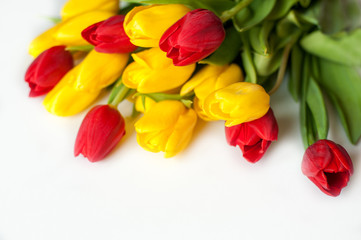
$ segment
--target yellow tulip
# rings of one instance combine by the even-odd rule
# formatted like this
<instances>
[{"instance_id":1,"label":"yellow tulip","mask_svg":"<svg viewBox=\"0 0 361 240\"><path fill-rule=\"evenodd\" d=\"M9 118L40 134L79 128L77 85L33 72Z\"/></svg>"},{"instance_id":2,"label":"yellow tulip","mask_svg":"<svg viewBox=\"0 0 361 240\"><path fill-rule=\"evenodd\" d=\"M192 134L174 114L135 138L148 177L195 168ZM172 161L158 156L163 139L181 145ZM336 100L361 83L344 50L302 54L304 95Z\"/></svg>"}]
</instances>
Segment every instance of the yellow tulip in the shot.
<instances>
[{"instance_id":1,"label":"yellow tulip","mask_svg":"<svg viewBox=\"0 0 361 240\"><path fill-rule=\"evenodd\" d=\"M102 11L91 11L68 19L57 24L51 28L41 34L32 41L29 47L29 53L34 57L38 56L42 52L52 47L58 45L77 46L86 45L90 45L87 41L82 38L81 33L85 28L97 22L102 21L114 15L113 13Z\"/></svg>"},{"instance_id":2,"label":"yellow tulip","mask_svg":"<svg viewBox=\"0 0 361 240\"><path fill-rule=\"evenodd\" d=\"M68 82L70 76L68 73L46 96L43 103L44 106L47 111L55 115L62 116L69 116L74 115L82 111L88 107L98 96L100 94L101 90L91 92L84 90L83 91L74 89Z\"/></svg>"},{"instance_id":3,"label":"yellow tulip","mask_svg":"<svg viewBox=\"0 0 361 240\"><path fill-rule=\"evenodd\" d=\"M115 16L119 10L119 0L90 0L92 1L86 0L68 0L64 5L61 11L61 16L63 20L65 20L80 14L96 10L105 11L113 13Z\"/></svg>"},{"instance_id":4,"label":"yellow tulip","mask_svg":"<svg viewBox=\"0 0 361 240\"><path fill-rule=\"evenodd\" d=\"M81 33L84 29L93 24L101 21L105 20L114 15L113 13L104 11L92 11L90 12L86 12L68 19L60 23L57 30L54 35L54 39L59 42L63 43L65 45L75 46L86 45L90 45L87 41L82 38Z\"/></svg>"},{"instance_id":5,"label":"yellow tulip","mask_svg":"<svg viewBox=\"0 0 361 240\"><path fill-rule=\"evenodd\" d=\"M109 54L99 53L93 50L86 57L81 63L68 72L56 86L46 96L43 103L46 109L51 113L60 116L68 116L76 114L87 108L97 97L101 92L102 89L111 84L120 76L122 71L126 64L129 56L128 54Z\"/></svg>"},{"instance_id":6,"label":"yellow tulip","mask_svg":"<svg viewBox=\"0 0 361 240\"><path fill-rule=\"evenodd\" d=\"M134 7L131 11L127 13L124 22L124 29L130 40L134 45L142 47L159 47L159 41L164 32L177 21L181 18L188 12L192 10L187 7L181 4L165 4L163 5L154 5Z\"/></svg>"},{"instance_id":7,"label":"yellow tulip","mask_svg":"<svg viewBox=\"0 0 361 240\"><path fill-rule=\"evenodd\" d=\"M268 112L270 97L261 85L245 82L238 82L215 91L206 98L204 102L203 108L206 114L217 120L226 120L226 126L229 127L260 118Z\"/></svg>"},{"instance_id":8,"label":"yellow tulip","mask_svg":"<svg viewBox=\"0 0 361 240\"><path fill-rule=\"evenodd\" d=\"M178 87L188 80L188 79L192 74L195 68L195 64L184 66L174 66L171 59L166 57L166 53L157 48L152 48L138 53L132 54L134 61L125 68L122 79L124 85L130 88L136 88L138 92L145 93L164 92Z\"/></svg>"},{"instance_id":9,"label":"yellow tulip","mask_svg":"<svg viewBox=\"0 0 361 240\"><path fill-rule=\"evenodd\" d=\"M75 89L80 90L96 91L109 85L113 83L121 74L129 59L129 54L115 54L100 53L92 50L79 65L75 67L77 74L74 78L74 82L73 84Z\"/></svg>"},{"instance_id":10,"label":"yellow tulip","mask_svg":"<svg viewBox=\"0 0 361 240\"><path fill-rule=\"evenodd\" d=\"M185 95L193 90L196 96L194 100L194 107L199 117L206 121L215 120L215 119L205 113L203 109L204 101L208 95L217 90L225 87L231 84L238 82L243 81L243 76L241 68L236 64L232 64L230 65L221 66L213 65L208 65L203 68L198 72L186 83L183 86L180 93L181 95Z\"/></svg>"},{"instance_id":11,"label":"yellow tulip","mask_svg":"<svg viewBox=\"0 0 361 240\"><path fill-rule=\"evenodd\" d=\"M149 151L154 152L159 152L161 151L165 153L165 157L171 157L175 155L185 148L189 144L197 120L197 116L193 109L187 109L180 101L166 100L154 104L149 110L145 112L144 116L135 123L135 129L137 133L137 140L140 146Z\"/></svg>"},{"instance_id":12,"label":"yellow tulip","mask_svg":"<svg viewBox=\"0 0 361 240\"><path fill-rule=\"evenodd\" d=\"M38 36L34 39L32 41L29 46L29 54L34 58L44 51L54 46L59 45L63 45L62 43L55 40L54 36L60 25L58 24L44 32Z\"/></svg>"}]
</instances>

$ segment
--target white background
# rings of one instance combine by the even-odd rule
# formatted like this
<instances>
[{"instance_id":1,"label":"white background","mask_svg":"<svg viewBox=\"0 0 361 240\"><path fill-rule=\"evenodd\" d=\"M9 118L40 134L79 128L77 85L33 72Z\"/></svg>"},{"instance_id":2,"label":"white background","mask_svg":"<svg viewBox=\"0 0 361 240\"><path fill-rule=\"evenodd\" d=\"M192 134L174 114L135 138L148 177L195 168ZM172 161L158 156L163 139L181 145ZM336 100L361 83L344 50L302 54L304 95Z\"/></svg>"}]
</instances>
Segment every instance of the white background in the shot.
<instances>
[{"instance_id":1,"label":"white background","mask_svg":"<svg viewBox=\"0 0 361 240\"><path fill-rule=\"evenodd\" d=\"M0 240L34 240L157 239L187 240L204 239L300 239L361 239L361 194L360 143L357 147L349 145L337 119L332 113L330 138L346 147L353 159L355 171L348 185L337 198L325 195L301 173L300 164L304 152L299 131L298 105L293 102L284 85L272 98L271 103L279 123L279 141L273 144L262 160L255 164L249 163L242 158L240 150L226 145L222 122L199 124L191 144L185 151L171 159L165 159L162 155L147 152L137 145L132 126L128 123L127 135L116 150L105 161L90 164L84 157L73 158L73 146L77 131L85 113L66 118L57 117L46 112L42 105L43 98L28 98L28 87L23 78L27 67L33 59L26 52L31 39L52 25L45 17L59 15L63 1L36 0L24 1L1 1L0 6L0 84ZM123 104L119 109L126 115L129 105ZM106 102L106 97L99 102Z\"/></svg>"}]
</instances>

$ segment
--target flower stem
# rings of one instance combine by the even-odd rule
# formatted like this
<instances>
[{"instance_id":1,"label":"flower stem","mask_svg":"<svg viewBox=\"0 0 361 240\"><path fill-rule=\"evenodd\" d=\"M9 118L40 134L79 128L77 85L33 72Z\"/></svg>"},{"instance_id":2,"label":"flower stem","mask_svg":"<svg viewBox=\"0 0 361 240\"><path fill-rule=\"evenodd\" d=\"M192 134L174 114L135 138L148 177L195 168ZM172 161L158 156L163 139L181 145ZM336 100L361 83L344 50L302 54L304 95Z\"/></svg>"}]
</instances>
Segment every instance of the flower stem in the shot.
<instances>
[{"instance_id":1,"label":"flower stem","mask_svg":"<svg viewBox=\"0 0 361 240\"><path fill-rule=\"evenodd\" d=\"M116 106L120 103L127 97L136 91L127 87L122 83L120 83L120 85L116 87L116 95L111 97L108 102L108 104L115 106Z\"/></svg>"},{"instance_id":2,"label":"flower stem","mask_svg":"<svg viewBox=\"0 0 361 240\"><path fill-rule=\"evenodd\" d=\"M232 8L228 10L224 11L220 17L221 21L224 22L228 21L230 19L235 15L241 10L249 5L254 0L244 0L240 2Z\"/></svg>"}]
</instances>

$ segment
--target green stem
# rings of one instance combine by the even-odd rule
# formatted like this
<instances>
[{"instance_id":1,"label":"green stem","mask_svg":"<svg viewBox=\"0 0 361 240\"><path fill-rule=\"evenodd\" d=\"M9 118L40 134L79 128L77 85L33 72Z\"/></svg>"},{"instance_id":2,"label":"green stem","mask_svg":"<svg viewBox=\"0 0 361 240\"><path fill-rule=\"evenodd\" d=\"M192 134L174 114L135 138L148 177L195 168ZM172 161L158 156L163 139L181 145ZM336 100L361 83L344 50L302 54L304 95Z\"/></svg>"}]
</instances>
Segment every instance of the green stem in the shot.
<instances>
[{"instance_id":1,"label":"green stem","mask_svg":"<svg viewBox=\"0 0 361 240\"><path fill-rule=\"evenodd\" d=\"M120 84L119 89L115 97L110 101L108 101L108 104L115 106L116 106L120 103L127 97L136 91L134 90L136 89L131 89L127 87L123 84L121 82L121 86Z\"/></svg>"},{"instance_id":2,"label":"green stem","mask_svg":"<svg viewBox=\"0 0 361 240\"><path fill-rule=\"evenodd\" d=\"M249 5L254 0L244 0L240 2L232 8L228 10L224 11L220 17L221 21L224 22L228 21L230 19L235 15L241 10Z\"/></svg>"}]
</instances>

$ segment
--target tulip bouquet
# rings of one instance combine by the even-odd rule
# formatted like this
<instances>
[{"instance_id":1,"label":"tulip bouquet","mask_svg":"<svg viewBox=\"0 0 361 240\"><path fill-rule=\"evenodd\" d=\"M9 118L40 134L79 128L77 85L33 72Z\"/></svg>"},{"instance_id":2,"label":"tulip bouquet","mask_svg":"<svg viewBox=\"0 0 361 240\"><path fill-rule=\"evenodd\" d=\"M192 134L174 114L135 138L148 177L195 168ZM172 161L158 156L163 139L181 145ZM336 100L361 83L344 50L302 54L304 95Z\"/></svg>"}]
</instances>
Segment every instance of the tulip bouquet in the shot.
<instances>
[{"instance_id":1,"label":"tulip bouquet","mask_svg":"<svg viewBox=\"0 0 361 240\"><path fill-rule=\"evenodd\" d=\"M137 120L134 125L139 145L150 152L164 152L165 157L171 157L182 151L191 141L197 121L224 121L226 141L232 146L239 146L244 158L253 164L261 159L272 142L277 140L278 128L276 118L270 106L270 97L279 87L287 75L289 90L294 100L300 102L301 132L306 150L302 163L302 172L325 193L332 196L338 196L342 188L346 186L353 171L352 161L345 149L327 138L328 120L325 97L329 98L339 115L342 124L351 142L355 145L361 136L361 79L358 69L361 65L360 1L289 0L127 0L120 4L118 0L68 0L61 10L61 18L55 20L54 26L35 38L30 45L29 52L35 59L26 72L25 80L30 86L30 98L46 94L43 104L48 112L61 116L69 116L82 112L94 104L101 93L110 90L108 104L93 106L83 120L76 138L74 156L81 154L92 162L100 161L110 153L125 134L125 122L117 106L126 99L134 104L133 115Z\"/></svg>"}]
</instances>

